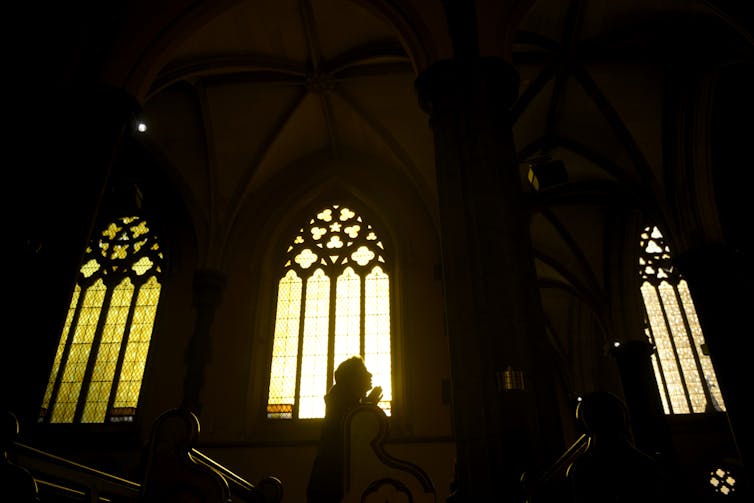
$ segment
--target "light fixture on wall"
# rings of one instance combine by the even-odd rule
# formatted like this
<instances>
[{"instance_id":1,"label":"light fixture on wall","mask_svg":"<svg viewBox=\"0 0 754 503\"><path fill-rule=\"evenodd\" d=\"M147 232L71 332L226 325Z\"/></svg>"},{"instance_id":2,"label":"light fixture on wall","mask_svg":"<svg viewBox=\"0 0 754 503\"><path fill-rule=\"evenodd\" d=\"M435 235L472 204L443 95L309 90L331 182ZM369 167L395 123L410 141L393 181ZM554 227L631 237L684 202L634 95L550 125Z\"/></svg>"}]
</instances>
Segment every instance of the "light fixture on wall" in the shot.
<instances>
[{"instance_id":1,"label":"light fixture on wall","mask_svg":"<svg viewBox=\"0 0 754 503\"><path fill-rule=\"evenodd\" d=\"M509 365L506 369L497 371L498 389L501 391L525 391L525 379L523 371L514 369Z\"/></svg>"},{"instance_id":2,"label":"light fixture on wall","mask_svg":"<svg viewBox=\"0 0 754 503\"><path fill-rule=\"evenodd\" d=\"M529 161L528 179L534 190L539 191L568 182L568 175L563 160L553 160L549 151L544 151L542 154L534 158Z\"/></svg>"}]
</instances>

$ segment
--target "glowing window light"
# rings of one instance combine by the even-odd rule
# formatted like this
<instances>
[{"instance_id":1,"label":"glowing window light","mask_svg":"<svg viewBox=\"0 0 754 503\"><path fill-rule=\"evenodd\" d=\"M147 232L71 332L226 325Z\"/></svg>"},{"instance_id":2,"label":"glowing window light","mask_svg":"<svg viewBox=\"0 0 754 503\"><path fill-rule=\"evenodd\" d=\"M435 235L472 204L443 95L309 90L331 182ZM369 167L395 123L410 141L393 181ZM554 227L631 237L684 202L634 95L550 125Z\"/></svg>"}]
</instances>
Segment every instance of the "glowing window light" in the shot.
<instances>
[{"instance_id":1,"label":"glowing window light","mask_svg":"<svg viewBox=\"0 0 754 503\"><path fill-rule=\"evenodd\" d=\"M71 423L132 422L135 414L161 287L158 279L161 274L162 254L156 238L143 218L132 216L116 219L108 224L87 248L69 308L41 405L40 422Z\"/></svg>"},{"instance_id":2,"label":"glowing window light","mask_svg":"<svg viewBox=\"0 0 754 503\"><path fill-rule=\"evenodd\" d=\"M373 383L383 388L383 398L379 405L389 416L392 408L391 326L390 311L390 279L386 269L387 263L383 245L372 227L352 209L337 204L319 210L298 233L287 248L282 277L278 284L278 296L267 405L267 417L277 419L322 418L325 412L324 395L333 382L333 372L340 362L354 355L361 355L373 376Z\"/></svg>"},{"instance_id":3,"label":"glowing window light","mask_svg":"<svg viewBox=\"0 0 754 503\"><path fill-rule=\"evenodd\" d=\"M390 324L389 279L380 266L375 266L367 276L365 282L365 318L364 357L373 375L373 383L390 382L391 370ZM379 404L387 414L392 400L392 391L390 386L385 386L383 390L383 397Z\"/></svg>"},{"instance_id":4,"label":"glowing window light","mask_svg":"<svg viewBox=\"0 0 754 503\"><path fill-rule=\"evenodd\" d=\"M291 418L295 399L295 379L290 376L296 376L299 332L298 334L302 289L302 280L290 269L285 276L279 281L278 290L277 318L275 329L269 398L267 407L268 417Z\"/></svg>"},{"instance_id":5,"label":"glowing window light","mask_svg":"<svg viewBox=\"0 0 754 503\"><path fill-rule=\"evenodd\" d=\"M645 310L645 332L650 342L657 349L651 358L665 414L701 413L712 410L726 411L710 358L704 351L704 339L687 283L672 264L670 248L659 229L655 226L645 228L640 237L639 271L643 281L641 289Z\"/></svg>"},{"instance_id":6,"label":"glowing window light","mask_svg":"<svg viewBox=\"0 0 754 503\"><path fill-rule=\"evenodd\" d=\"M327 363L329 316L329 299L330 281L322 269L317 269L307 282L307 290L304 322L303 345L303 352L301 360L301 376L299 398L300 402L299 417L305 418L322 417L325 411L323 398L327 388Z\"/></svg>"},{"instance_id":7,"label":"glowing window light","mask_svg":"<svg viewBox=\"0 0 754 503\"><path fill-rule=\"evenodd\" d=\"M709 473L709 483L714 492L727 496L733 496L736 484L736 479L731 471L719 467Z\"/></svg>"},{"instance_id":8,"label":"glowing window light","mask_svg":"<svg viewBox=\"0 0 754 503\"><path fill-rule=\"evenodd\" d=\"M335 365L353 355L361 354L360 340L361 318L361 296L360 292L361 280L351 267L347 267L337 280L336 307L334 358Z\"/></svg>"}]
</instances>

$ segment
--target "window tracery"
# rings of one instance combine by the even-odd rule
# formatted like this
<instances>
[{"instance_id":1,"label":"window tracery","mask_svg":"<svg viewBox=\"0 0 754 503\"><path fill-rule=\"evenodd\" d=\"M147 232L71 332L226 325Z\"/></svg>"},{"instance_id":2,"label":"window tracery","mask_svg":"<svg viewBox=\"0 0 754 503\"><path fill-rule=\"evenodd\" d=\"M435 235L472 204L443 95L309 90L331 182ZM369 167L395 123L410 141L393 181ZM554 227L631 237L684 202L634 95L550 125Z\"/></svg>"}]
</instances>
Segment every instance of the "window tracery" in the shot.
<instances>
[{"instance_id":1,"label":"window tracery","mask_svg":"<svg viewBox=\"0 0 754 503\"><path fill-rule=\"evenodd\" d=\"M339 204L333 204L322 209L301 228L287 250L282 276L278 283L276 318L267 405L267 417L289 419L322 418L325 411L324 395L333 382L333 373L338 364L350 356L361 355L373 375L373 382L383 387L383 398L379 405L390 415L392 400L391 363L390 279L384 246L371 225L350 208Z\"/></svg>"},{"instance_id":2,"label":"window tracery","mask_svg":"<svg viewBox=\"0 0 754 503\"><path fill-rule=\"evenodd\" d=\"M87 248L71 300L41 406L40 422L71 423L132 422L136 411L157 307L160 295L163 255L156 237L145 219L137 216L117 218L105 226Z\"/></svg>"},{"instance_id":3,"label":"window tracery","mask_svg":"<svg viewBox=\"0 0 754 503\"><path fill-rule=\"evenodd\" d=\"M645 227L640 238L640 248L639 269L642 280L641 291L645 308L645 334L656 349L652 361L665 413L671 414L702 413L708 411L726 411L710 357L706 353L704 339L687 283L672 264L670 248L657 226Z\"/></svg>"}]
</instances>

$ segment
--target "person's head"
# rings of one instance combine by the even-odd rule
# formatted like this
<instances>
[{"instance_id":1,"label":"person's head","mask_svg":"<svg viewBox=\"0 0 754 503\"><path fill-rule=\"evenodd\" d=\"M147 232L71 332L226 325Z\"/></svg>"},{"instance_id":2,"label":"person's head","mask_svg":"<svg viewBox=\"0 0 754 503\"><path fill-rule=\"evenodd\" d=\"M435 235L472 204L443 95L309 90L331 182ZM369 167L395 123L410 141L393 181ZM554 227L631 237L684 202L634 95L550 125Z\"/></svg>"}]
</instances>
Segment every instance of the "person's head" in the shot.
<instances>
[{"instance_id":1,"label":"person's head","mask_svg":"<svg viewBox=\"0 0 754 503\"><path fill-rule=\"evenodd\" d=\"M629 427L628 411L623 401L614 394L604 391L597 391L586 395L577 408L577 416L589 434L620 436L628 434Z\"/></svg>"},{"instance_id":2,"label":"person's head","mask_svg":"<svg viewBox=\"0 0 754 503\"><path fill-rule=\"evenodd\" d=\"M345 360L339 364L334 373L335 381L338 386L352 390L356 394L363 396L368 390L372 388L372 375L367 369L361 356L354 356Z\"/></svg>"}]
</instances>

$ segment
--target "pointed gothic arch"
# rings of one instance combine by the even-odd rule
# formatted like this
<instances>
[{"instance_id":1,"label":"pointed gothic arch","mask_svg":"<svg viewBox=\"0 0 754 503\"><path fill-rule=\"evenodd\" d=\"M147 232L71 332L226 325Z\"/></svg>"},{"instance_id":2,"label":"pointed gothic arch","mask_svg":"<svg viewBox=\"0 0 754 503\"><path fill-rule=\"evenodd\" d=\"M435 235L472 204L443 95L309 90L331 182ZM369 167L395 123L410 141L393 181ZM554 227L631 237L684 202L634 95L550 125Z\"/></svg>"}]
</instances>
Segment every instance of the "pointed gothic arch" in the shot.
<instances>
[{"instance_id":1,"label":"pointed gothic arch","mask_svg":"<svg viewBox=\"0 0 754 503\"><path fill-rule=\"evenodd\" d=\"M101 229L88 246L76 282L41 406L40 421L55 423L133 422L137 407L161 289L163 255L157 238L144 218L137 216L114 218Z\"/></svg>"},{"instance_id":2,"label":"pointed gothic arch","mask_svg":"<svg viewBox=\"0 0 754 503\"><path fill-rule=\"evenodd\" d=\"M698 320L689 288L684 278L673 265L670 247L657 226L647 226L640 235L639 273L642 280L641 290L645 311L645 334L656 350L652 356L652 360L665 414L703 413L710 411L725 411L725 407L711 360L707 352L701 327Z\"/></svg>"},{"instance_id":3,"label":"pointed gothic arch","mask_svg":"<svg viewBox=\"0 0 754 503\"><path fill-rule=\"evenodd\" d=\"M391 275L390 257L381 238L369 222L353 206L340 203L330 203L321 207L301 226L285 252L277 287L277 304L266 411L268 418L299 419L324 417L324 395L333 382L334 370L340 362L353 355L361 355L379 385L383 387L383 398L379 405L390 415L392 406Z\"/></svg>"}]
</instances>

